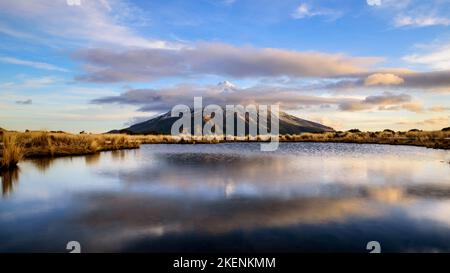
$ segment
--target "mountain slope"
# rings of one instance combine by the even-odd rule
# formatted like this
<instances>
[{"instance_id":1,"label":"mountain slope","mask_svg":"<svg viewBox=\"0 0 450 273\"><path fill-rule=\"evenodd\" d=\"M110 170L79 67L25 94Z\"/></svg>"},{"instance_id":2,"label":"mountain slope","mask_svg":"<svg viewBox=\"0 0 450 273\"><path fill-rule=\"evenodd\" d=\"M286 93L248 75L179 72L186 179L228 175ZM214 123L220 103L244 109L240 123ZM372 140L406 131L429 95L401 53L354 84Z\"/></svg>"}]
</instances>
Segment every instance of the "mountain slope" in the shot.
<instances>
[{"instance_id":1,"label":"mountain slope","mask_svg":"<svg viewBox=\"0 0 450 273\"><path fill-rule=\"evenodd\" d=\"M171 117L171 113L168 112L164 114L151 119L147 121L135 124L127 128L119 130L113 130L108 133L147 134L170 134L172 125L180 117ZM279 134L297 134L306 132L317 133L334 131L334 129L320 124L296 117L280 111L279 116ZM248 116L236 115L235 118L235 125L238 119L244 120L246 127L246 133L248 133L249 124L256 121L250 120ZM191 124L193 124L194 114L191 109ZM224 130L226 133L225 122L226 112L224 115ZM268 122L268 128L270 132L270 122ZM203 124L205 123L205 119L203 119Z\"/></svg>"}]
</instances>

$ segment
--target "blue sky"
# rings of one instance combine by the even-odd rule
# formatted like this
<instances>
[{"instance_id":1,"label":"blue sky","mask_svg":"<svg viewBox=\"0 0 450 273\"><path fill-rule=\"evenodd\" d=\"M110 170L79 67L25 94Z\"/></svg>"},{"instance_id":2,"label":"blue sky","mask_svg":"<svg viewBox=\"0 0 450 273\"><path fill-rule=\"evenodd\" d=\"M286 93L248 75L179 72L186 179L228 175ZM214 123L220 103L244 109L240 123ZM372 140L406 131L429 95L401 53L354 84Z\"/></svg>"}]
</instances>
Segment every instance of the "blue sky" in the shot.
<instances>
[{"instance_id":1,"label":"blue sky","mask_svg":"<svg viewBox=\"0 0 450 273\"><path fill-rule=\"evenodd\" d=\"M153 1L101 0L1 0L0 6L0 127L18 130L35 129L102 132L148 118L179 103L192 103L194 96L203 96L206 101L217 103L279 103L281 109L304 118L320 122L341 130L355 128L374 130L389 128L403 130L412 128L439 129L450 125L450 1L384 0L253 1L244 0ZM224 93L224 87L232 91Z\"/></svg>"}]
</instances>

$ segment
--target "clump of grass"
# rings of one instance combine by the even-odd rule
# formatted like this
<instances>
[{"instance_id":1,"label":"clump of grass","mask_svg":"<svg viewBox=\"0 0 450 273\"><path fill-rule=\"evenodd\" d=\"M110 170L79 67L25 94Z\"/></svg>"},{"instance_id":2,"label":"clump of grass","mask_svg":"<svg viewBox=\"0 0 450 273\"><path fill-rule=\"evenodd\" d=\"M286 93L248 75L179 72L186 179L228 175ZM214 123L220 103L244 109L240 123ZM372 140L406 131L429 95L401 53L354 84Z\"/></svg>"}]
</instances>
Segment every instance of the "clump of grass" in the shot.
<instances>
[{"instance_id":1,"label":"clump of grass","mask_svg":"<svg viewBox=\"0 0 450 273\"><path fill-rule=\"evenodd\" d=\"M90 150L93 152L97 152L98 148L99 150L99 145L97 141L95 140L93 140L90 144Z\"/></svg>"},{"instance_id":2,"label":"clump of grass","mask_svg":"<svg viewBox=\"0 0 450 273\"><path fill-rule=\"evenodd\" d=\"M24 157L37 157L56 156L77 155L92 154L101 151L123 149L130 149L139 147L140 142L131 136L110 134L77 134L77 135L61 132L53 133L47 132L36 131L23 133L13 132L8 132L8 134L15 137L15 142L22 148Z\"/></svg>"},{"instance_id":3,"label":"clump of grass","mask_svg":"<svg viewBox=\"0 0 450 273\"><path fill-rule=\"evenodd\" d=\"M3 137L3 143L2 154L0 162L0 169L10 169L16 167L18 163L24 156L24 150L23 148L17 140L17 138L15 134L5 134Z\"/></svg>"}]
</instances>

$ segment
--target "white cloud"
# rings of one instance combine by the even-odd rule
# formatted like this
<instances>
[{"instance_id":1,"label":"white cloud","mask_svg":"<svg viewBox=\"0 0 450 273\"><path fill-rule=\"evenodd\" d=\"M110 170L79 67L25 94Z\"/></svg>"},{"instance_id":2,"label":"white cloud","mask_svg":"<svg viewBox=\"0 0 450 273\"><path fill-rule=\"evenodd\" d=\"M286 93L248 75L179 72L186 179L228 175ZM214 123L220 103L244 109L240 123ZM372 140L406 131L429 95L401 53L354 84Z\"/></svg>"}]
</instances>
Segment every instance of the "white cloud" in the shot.
<instances>
[{"instance_id":1,"label":"white cloud","mask_svg":"<svg viewBox=\"0 0 450 273\"><path fill-rule=\"evenodd\" d=\"M401 105L401 108L409 111L418 113L422 113L424 110L423 104L420 102L410 102L408 103L403 103L405 104Z\"/></svg>"},{"instance_id":2,"label":"white cloud","mask_svg":"<svg viewBox=\"0 0 450 273\"><path fill-rule=\"evenodd\" d=\"M321 84L309 86L316 90L320 89L331 90L358 90L364 87L368 89L377 88L380 86L384 86L384 88L395 85L395 89L407 89L412 91L429 92L450 92L450 70L445 70L426 72L416 72L411 70L399 69L384 69L382 70L365 73L348 78L349 77L335 77L333 81L325 81Z\"/></svg>"},{"instance_id":3,"label":"white cloud","mask_svg":"<svg viewBox=\"0 0 450 273\"><path fill-rule=\"evenodd\" d=\"M397 122L398 125L402 125L425 126L434 126L434 128L441 128L450 124L450 118L448 117L436 117L428 119L427 119L420 121L403 121Z\"/></svg>"},{"instance_id":4,"label":"white cloud","mask_svg":"<svg viewBox=\"0 0 450 273\"><path fill-rule=\"evenodd\" d=\"M39 88L51 85L55 83L56 81L54 78L50 77L42 77L38 78L32 78L24 80L20 85L20 87L25 88Z\"/></svg>"},{"instance_id":5,"label":"white cloud","mask_svg":"<svg viewBox=\"0 0 450 273\"><path fill-rule=\"evenodd\" d=\"M102 5L109 11L112 11L112 8L108 2L108 0L99 0Z\"/></svg>"},{"instance_id":6,"label":"white cloud","mask_svg":"<svg viewBox=\"0 0 450 273\"><path fill-rule=\"evenodd\" d=\"M38 69L42 69L46 70L64 72L68 72L69 70L50 64L46 63L19 59L11 57L0 57L0 62L17 65L21 65L31 67Z\"/></svg>"},{"instance_id":7,"label":"white cloud","mask_svg":"<svg viewBox=\"0 0 450 273\"><path fill-rule=\"evenodd\" d=\"M394 25L397 27L404 27L408 26L417 27L425 27L429 26L442 25L446 26L450 25L450 18L441 17L435 16L422 16L416 17L410 16L406 16L400 15L402 16L397 16L395 19Z\"/></svg>"},{"instance_id":8,"label":"white cloud","mask_svg":"<svg viewBox=\"0 0 450 273\"><path fill-rule=\"evenodd\" d=\"M450 69L450 44L445 45L438 47L432 47L430 53L416 54L408 55L403 58L406 61L414 64L418 64L425 65L433 69L440 70L445 70Z\"/></svg>"},{"instance_id":9,"label":"white cloud","mask_svg":"<svg viewBox=\"0 0 450 273\"><path fill-rule=\"evenodd\" d=\"M369 66L382 60L378 57L351 57L340 54L330 54L318 52L305 52L268 48L257 48L249 46L240 47L219 43L200 43L190 48L185 48L178 50L146 49L138 50L117 51L105 49L90 49L78 51L74 57L87 63L86 74L77 79L94 82L149 81L161 78L177 76L184 76L215 75L238 78L287 76L288 77L314 77L347 75L365 72Z\"/></svg>"},{"instance_id":10,"label":"white cloud","mask_svg":"<svg viewBox=\"0 0 450 273\"><path fill-rule=\"evenodd\" d=\"M0 84L0 89L5 90L14 90L27 89L25 90L32 89L36 89L44 87L49 86L57 82L56 78L46 76L45 77L29 78L25 78L15 82L7 82Z\"/></svg>"},{"instance_id":11,"label":"white cloud","mask_svg":"<svg viewBox=\"0 0 450 273\"><path fill-rule=\"evenodd\" d=\"M223 86L219 85L205 85L207 86L185 84L162 89L135 89L129 90L119 95L101 97L92 101L94 104L122 104L139 106L139 111L148 112L164 112L178 104L191 105L194 96L202 96L204 104L216 104L220 105L233 104L237 104L246 105L250 103L263 104L278 104L283 110L297 110L303 107L313 107L320 108L322 112L324 107L328 108L332 111L338 110L347 112L364 111L395 111L406 110L418 113L423 112L423 107L420 101L413 101L411 96L407 94L397 94L386 92L380 95L374 95L365 97L343 96L313 95L299 88L294 88L278 87L267 85L257 85L246 88L241 88L237 87L231 92L224 92Z\"/></svg>"},{"instance_id":12,"label":"white cloud","mask_svg":"<svg viewBox=\"0 0 450 273\"><path fill-rule=\"evenodd\" d=\"M440 25L443 26L450 26L450 18L448 14L450 14L450 8L449 1L435 0L429 0L425 1L421 0L366 0L366 2L369 6L376 7L376 11L392 19L392 23L394 26L399 28L404 27L427 27Z\"/></svg>"},{"instance_id":13,"label":"white cloud","mask_svg":"<svg viewBox=\"0 0 450 273\"><path fill-rule=\"evenodd\" d=\"M398 85L404 83L404 79L394 74L388 73L376 73L371 75L370 75L366 78L364 83L366 86L381 85Z\"/></svg>"},{"instance_id":14,"label":"white cloud","mask_svg":"<svg viewBox=\"0 0 450 273\"><path fill-rule=\"evenodd\" d=\"M157 112L166 111L175 105L180 104L191 105L194 96L201 96L205 105L208 104L216 104L220 105L231 104L240 104L245 105L250 103L269 104L279 104L285 109L296 109L301 105L312 105L319 106L325 104L335 105L340 104L357 102L357 99L345 97L333 97L309 95L302 92L302 90L296 89L267 86L259 85L246 88L240 88L236 87L232 92L224 92L223 85L195 85L183 84L161 89L135 89L129 90L119 95L109 96L103 97L93 100L93 103L102 104L108 104L113 103L140 106L139 111L150 112Z\"/></svg>"},{"instance_id":15,"label":"white cloud","mask_svg":"<svg viewBox=\"0 0 450 273\"><path fill-rule=\"evenodd\" d=\"M309 7L308 5L303 3L304 4L299 5L292 15L293 18L298 19L302 19L302 18L314 16L314 13L311 12Z\"/></svg>"},{"instance_id":16,"label":"white cloud","mask_svg":"<svg viewBox=\"0 0 450 273\"><path fill-rule=\"evenodd\" d=\"M80 41L98 44L128 47L159 48L169 48L177 46L165 41L149 39L138 34L122 23L130 18L130 14L136 15L132 17L139 18L137 8L121 0L107 1L103 0L97 1L82 1L81 5L71 6L67 5L66 0L42 0L38 1L20 0L13 1L0 1L0 14L5 18L9 18L6 22L18 19L25 21L35 28L34 31L40 31L46 34L64 38L67 41ZM12 34L18 34L13 32L9 31Z\"/></svg>"},{"instance_id":17,"label":"white cloud","mask_svg":"<svg viewBox=\"0 0 450 273\"><path fill-rule=\"evenodd\" d=\"M313 8L309 5L305 3L302 3L295 9L291 16L295 19L303 19L316 16L327 16L331 17L335 19L340 16L339 12L327 9Z\"/></svg>"},{"instance_id":18,"label":"white cloud","mask_svg":"<svg viewBox=\"0 0 450 273\"><path fill-rule=\"evenodd\" d=\"M446 106L439 105L435 105L431 107L428 110L432 112L441 112L450 111L450 107Z\"/></svg>"},{"instance_id":19,"label":"white cloud","mask_svg":"<svg viewBox=\"0 0 450 273\"><path fill-rule=\"evenodd\" d=\"M5 25L1 24L0 25L0 33L2 33L9 36L21 39L33 40L37 40L37 37L28 33L26 33L22 31L13 29Z\"/></svg>"},{"instance_id":20,"label":"white cloud","mask_svg":"<svg viewBox=\"0 0 450 273\"><path fill-rule=\"evenodd\" d=\"M381 0L368 0L366 1L369 6L380 6L381 4Z\"/></svg>"},{"instance_id":21,"label":"white cloud","mask_svg":"<svg viewBox=\"0 0 450 273\"><path fill-rule=\"evenodd\" d=\"M375 108L373 107L378 107L378 110L398 110L402 108L409 110L412 108L407 106L403 107L406 104L410 103L412 98L409 94L398 94L398 95L386 92L381 95L375 95L369 96L362 100L351 101L345 102L339 104L339 108L344 111L356 111L371 110Z\"/></svg>"}]
</instances>

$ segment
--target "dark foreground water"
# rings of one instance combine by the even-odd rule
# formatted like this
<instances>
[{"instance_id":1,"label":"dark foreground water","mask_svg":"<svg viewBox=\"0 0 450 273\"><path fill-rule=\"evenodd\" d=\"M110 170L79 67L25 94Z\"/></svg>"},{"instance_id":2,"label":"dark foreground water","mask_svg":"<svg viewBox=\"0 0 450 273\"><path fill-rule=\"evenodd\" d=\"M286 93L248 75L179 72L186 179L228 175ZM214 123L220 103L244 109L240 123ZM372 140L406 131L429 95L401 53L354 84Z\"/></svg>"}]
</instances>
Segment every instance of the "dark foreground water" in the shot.
<instances>
[{"instance_id":1,"label":"dark foreground water","mask_svg":"<svg viewBox=\"0 0 450 273\"><path fill-rule=\"evenodd\" d=\"M1 175L3 195L0 200L0 252L45 251L66 252L66 242L75 240L81 243L83 252L137 252L209 251L226 252L278 252L339 251L366 252L367 241L379 241L383 252L450 252L450 152L416 147L321 143L284 143L276 153L260 153L258 143L244 144L192 145L143 145L140 150L105 152L97 155L22 162L19 170Z\"/></svg>"}]
</instances>

